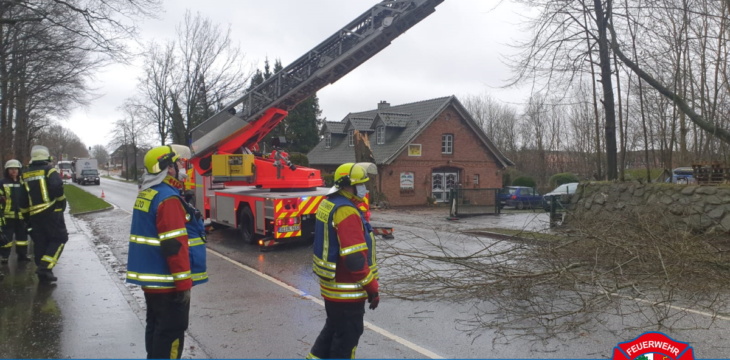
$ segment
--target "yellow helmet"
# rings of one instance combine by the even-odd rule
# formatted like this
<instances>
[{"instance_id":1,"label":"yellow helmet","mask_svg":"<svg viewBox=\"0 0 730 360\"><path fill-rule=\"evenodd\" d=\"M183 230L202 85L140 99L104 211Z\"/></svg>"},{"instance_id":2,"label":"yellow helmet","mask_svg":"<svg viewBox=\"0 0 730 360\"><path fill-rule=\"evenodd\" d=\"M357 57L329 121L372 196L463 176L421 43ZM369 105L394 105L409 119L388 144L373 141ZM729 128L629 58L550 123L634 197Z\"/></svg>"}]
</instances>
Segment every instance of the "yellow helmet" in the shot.
<instances>
[{"instance_id":1,"label":"yellow helmet","mask_svg":"<svg viewBox=\"0 0 730 360\"><path fill-rule=\"evenodd\" d=\"M19 160L13 159L6 161L4 168L6 169L11 168L18 168L18 169L22 168L22 165Z\"/></svg>"},{"instance_id":2,"label":"yellow helmet","mask_svg":"<svg viewBox=\"0 0 730 360\"><path fill-rule=\"evenodd\" d=\"M51 161L52 159L50 155L50 153L47 147L40 145L34 145L31 149L31 162L36 161Z\"/></svg>"},{"instance_id":3,"label":"yellow helmet","mask_svg":"<svg viewBox=\"0 0 730 360\"><path fill-rule=\"evenodd\" d=\"M372 163L346 163L341 165L335 170L334 177L334 183L337 188L341 188L345 186L354 185L364 183L369 180L369 174L377 174L377 167Z\"/></svg>"},{"instance_id":4,"label":"yellow helmet","mask_svg":"<svg viewBox=\"0 0 730 360\"><path fill-rule=\"evenodd\" d=\"M191 151L187 146L175 144L171 144L169 145L159 146L150 150L145 154L144 163L147 172L151 174L156 174L166 169L180 159L189 159L191 156Z\"/></svg>"}]
</instances>

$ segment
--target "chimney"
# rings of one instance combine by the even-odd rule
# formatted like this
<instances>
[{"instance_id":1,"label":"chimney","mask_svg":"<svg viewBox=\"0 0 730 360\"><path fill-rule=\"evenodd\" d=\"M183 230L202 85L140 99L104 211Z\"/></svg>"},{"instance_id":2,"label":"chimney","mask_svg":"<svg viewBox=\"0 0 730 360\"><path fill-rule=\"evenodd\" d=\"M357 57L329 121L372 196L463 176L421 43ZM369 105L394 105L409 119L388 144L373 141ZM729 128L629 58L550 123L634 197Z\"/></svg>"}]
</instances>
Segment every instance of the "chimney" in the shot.
<instances>
[{"instance_id":1,"label":"chimney","mask_svg":"<svg viewBox=\"0 0 730 360\"><path fill-rule=\"evenodd\" d=\"M379 101L377 109L379 110L386 109L390 107L390 104L388 102L384 101Z\"/></svg>"}]
</instances>

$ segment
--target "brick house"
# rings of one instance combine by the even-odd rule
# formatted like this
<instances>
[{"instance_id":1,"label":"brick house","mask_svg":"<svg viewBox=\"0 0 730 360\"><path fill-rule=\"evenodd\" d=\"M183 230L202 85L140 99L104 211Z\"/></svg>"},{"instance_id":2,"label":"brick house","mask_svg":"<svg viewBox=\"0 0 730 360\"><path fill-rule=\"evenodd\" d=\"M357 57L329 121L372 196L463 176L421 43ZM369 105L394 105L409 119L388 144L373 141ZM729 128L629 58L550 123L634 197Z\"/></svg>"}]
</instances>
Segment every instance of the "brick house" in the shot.
<instances>
[{"instance_id":1,"label":"brick house","mask_svg":"<svg viewBox=\"0 0 730 360\"><path fill-rule=\"evenodd\" d=\"M490 140L455 96L451 96L394 106L384 101L379 103L377 109L349 114L340 122L326 122L322 128L323 140L307 154L310 167L317 168L328 174L333 172L340 164L355 161L354 146L354 130L368 136L378 170L375 184L392 206L424 205L429 197L441 202L448 201L449 190L458 184L467 188L501 188L503 170L513 164Z\"/></svg>"}]
</instances>

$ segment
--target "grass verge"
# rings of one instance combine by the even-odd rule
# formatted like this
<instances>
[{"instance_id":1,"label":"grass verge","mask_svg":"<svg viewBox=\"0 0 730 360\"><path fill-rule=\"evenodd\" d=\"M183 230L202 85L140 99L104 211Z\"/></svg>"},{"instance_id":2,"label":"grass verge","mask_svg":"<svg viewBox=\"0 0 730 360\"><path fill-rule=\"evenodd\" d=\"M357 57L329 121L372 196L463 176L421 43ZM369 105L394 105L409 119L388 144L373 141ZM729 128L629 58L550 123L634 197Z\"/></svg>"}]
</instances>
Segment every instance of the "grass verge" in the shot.
<instances>
[{"instance_id":1,"label":"grass verge","mask_svg":"<svg viewBox=\"0 0 730 360\"><path fill-rule=\"evenodd\" d=\"M98 197L87 192L73 185L68 185L64 185L64 190L70 209L70 214L77 214L101 210L111 208L112 205Z\"/></svg>"}]
</instances>

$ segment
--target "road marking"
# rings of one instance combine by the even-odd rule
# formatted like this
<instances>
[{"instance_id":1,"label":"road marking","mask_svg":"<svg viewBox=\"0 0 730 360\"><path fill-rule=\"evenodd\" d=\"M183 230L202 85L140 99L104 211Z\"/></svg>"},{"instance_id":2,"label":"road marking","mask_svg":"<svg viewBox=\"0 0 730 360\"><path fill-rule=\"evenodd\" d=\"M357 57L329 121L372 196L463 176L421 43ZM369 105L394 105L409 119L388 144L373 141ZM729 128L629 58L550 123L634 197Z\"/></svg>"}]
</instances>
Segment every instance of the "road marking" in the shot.
<instances>
[{"instance_id":1,"label":"road marking","mask_svg":"<svg viewBox=\"0 0 730 360\"><path fill-rule=\"evenodd\" d=\"M324 301L313 296L302 290L296 288L268 275L241 263L214 250L207 248L207 251L221 258L242 269L246 270L267 280L302 297L312 301L324 307ZM435 353L409 341L396 335L369 322L365 321L364 325L371 330L419 353L431 359L443 359L445 358Z\"/></svg>"},{"instance_id":2,"label":"road marking","mask_svg":"<svg viewBox=\"0 0 730 360\"><path fill-rule=\"evenodd\" d=\"M663 306L670 309L677 310L704 316L711 318L723 320L730 320L730 317L717 314L710 313L703 311L675 305L656 302L657 301L652 301L619 294L615 293L609 293L613 296L636 301L636 302L648 304L654 306Z\"/></svg>"}]
</instances>

